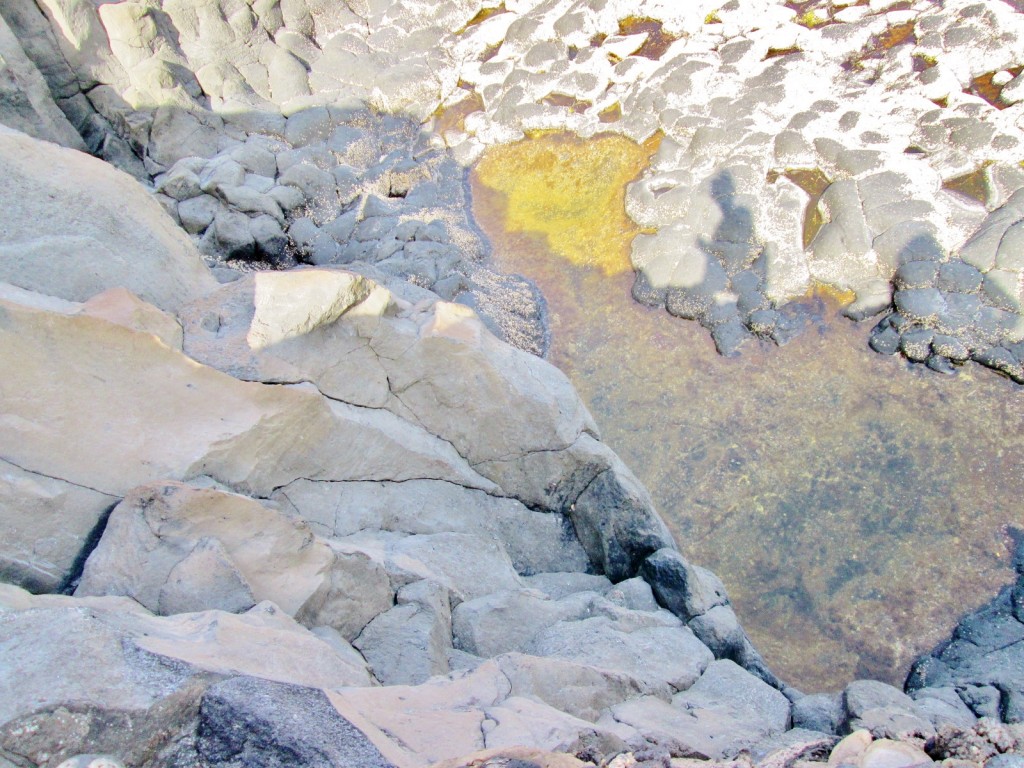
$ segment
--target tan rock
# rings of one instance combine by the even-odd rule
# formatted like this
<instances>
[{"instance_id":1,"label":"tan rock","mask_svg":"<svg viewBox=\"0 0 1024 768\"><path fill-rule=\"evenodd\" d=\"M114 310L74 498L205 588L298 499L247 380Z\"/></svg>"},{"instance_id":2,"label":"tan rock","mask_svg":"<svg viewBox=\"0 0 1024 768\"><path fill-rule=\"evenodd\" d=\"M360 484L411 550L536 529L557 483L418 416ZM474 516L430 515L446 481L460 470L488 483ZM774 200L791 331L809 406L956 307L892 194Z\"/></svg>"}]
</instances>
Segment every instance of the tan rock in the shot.
<instances>
[{"instance_id":1,"label":"tan rock","mask_svg":"<svg viewBox=\"0 0 1024 768\"><path fill-rule=\"evenodd\" d=\"M60 315L0 299L4 321L0 333L0 359L20 361L0 385L0 457L25 469L118 496L138 485L159 478L183 479L206 474L240 490L263 496L300 477L328 480L405 479L431 477L489 490L494 486L472 471L447 444L387 412L328 402L310 387L269 387L241 382L191 360L154 338L93 317Z\"/></svg>"},{"instance_id":2,"label":"tan rock","mask_svg":"<svg viewBox=\"0 0 1024 768\"><path fill-rule=\"evenodd\" d=\"M918 747L906 742L900 742L888 739L877 739L867 746L857 763L860 768L907 768L918 765L930 765L933 761L925 752Z\"/></svg>"},{"instance_id":3,"label":"tan rock","mask_svg":"<svg viewBox=\"0 0 1024 768\"><path fill-rule=\"evenodd\" d=\"M859 729L844 737L833 749L827 762L830 767L848 764L857 764L865 751L874 739L867 729Z\"/></svg>"},{"instance_id":4,"label":"tan rock","mask_svg":"<svg viewBox=\"0 0 1024 768\"><path fill-rule=\"evenodd\" d=\"M456 758L485 748L481 728L485 716L482 708L495 705L506 698L510 691L509 681L494 662L486 662L470 673L456 673L446 678L435 678L417 686L328 690L328 697L341 714L362 730L388 758L405 768L418 768L442 760Z\"/></svg>"}]
</instances>

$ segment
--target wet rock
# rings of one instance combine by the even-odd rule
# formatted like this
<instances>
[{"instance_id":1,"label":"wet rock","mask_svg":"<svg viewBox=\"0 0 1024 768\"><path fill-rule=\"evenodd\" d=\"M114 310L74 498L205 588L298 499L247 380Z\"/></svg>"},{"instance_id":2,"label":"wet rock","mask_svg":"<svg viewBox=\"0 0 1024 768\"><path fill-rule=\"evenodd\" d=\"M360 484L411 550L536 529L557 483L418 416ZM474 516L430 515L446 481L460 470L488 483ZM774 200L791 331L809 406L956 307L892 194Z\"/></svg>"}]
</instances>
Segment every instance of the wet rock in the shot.
<instances>
[{"instance_id":1,"label":"wet rock","mask_svg":"<svg viewBox=\"0 0 1024 768\"><path fill-rule=\"evenodd\" d=\"M894 293L894 302L897 309L906 316L921 321L932 321L946 310L946 303L938 290L933 288L922 288L920 289L911 289L899 290Z\"/></svg>"},{"instance_id":2,"label":"wet rock","mask_svg":"<svg viewBox=\"0 0 1024 768\"><path fill-rule=\"evenodd\" d=\"M900 349L908 359L917 362L925 362L931 355L934 334L933 330L921 328L905 331L900 337Z\"/></svg>"},{"instance_id":3,"label":"wet rock","mask_svg":"<svg viewBox=\"0 0 1024 768\"><path fill-rule=\"evenodd\" d=\"M581 542L593 561L610 580L616 582L636 575L645 559L652 553L665 548L675 549L671 535L656 511L649 495L632 474L619 460L614 465L597 476L576 500L569 513Z\"/></svg>"},{"instance_id":4,"label":"wet rock","mask_svg":"<svg viewBox=\"0 0 1024 768\"><path fill-rule=\"evenodd\" d=\"M951 261L939 267L938 278L935 284L941 291L963 293L970 293L980 289L984 276L975 268L965 262Z\"/></svg>"}]
</instances>

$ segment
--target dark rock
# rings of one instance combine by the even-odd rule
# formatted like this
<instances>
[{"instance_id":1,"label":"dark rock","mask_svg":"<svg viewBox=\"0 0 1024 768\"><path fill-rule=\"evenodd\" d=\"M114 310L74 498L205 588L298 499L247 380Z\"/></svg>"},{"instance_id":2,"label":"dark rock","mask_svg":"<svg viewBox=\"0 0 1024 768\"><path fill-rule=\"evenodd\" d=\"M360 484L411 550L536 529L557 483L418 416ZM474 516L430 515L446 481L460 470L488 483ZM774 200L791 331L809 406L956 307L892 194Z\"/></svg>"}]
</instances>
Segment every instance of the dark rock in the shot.
<instances>
[{"instance_id":1,"label":"dark rock","mask_svg":"<svg viewBox=\"0 0 1024 768\"><path fill-rule=\"evenodd\" d=\"M792 713L793 727L831 734L837 734L844 715L843 704L840 696L831 694L816 694L804 696L793 702Z\"/></svg>"},{"instance_id":2,"label":"dark rock","mask_svg":"<svg viewBox=\"0 0 1024 768\"><path fill-rule=\"evenodd\" d=\"M881 324L873 330L869 340L869 346L875 351L880 354L893 355L899 350L900 338L900 333L888 324L882 326Z\"/></svg>"},{"instance_id":3,"label":"dark rock","mask_svg":"<svg viewBox=\"0 0 1024 768\"><path fill-rule=\"evenodd\" d=\"M948 358L934 354L927 359L926 364L928 368L939 373L951 375L956 373L956 368Z\"/></svg>"},{"instance_id":4,"label":"dark rock","mask_svg":"<svg viewBox=\"0 0 1024 768\"><path fill-rule=\"evenodd\" d=\"M738 316L716 326L712 329L711 334L719 354L725 357L733 357L739 354L739 350L742 344L751 338L751 335Z\"/></svg>"},{"instance_id":5,"label":"dark rock","mask_svg":"<svg viewBox=\"0 0 1024 768\"><path fill-rule=\"evenodd\" d=\"M646 558L641 568L641 574L651 587L658 603L686 622L695 617L704 614L716 606L728 604L728 598L720 581L706 577L710 572L694 567L675 548L663 548Z\"/></svg>"},{"instance_id":6,"label":"dark rock","mask_svg":"<svg viewBox=\"0 0 1024 768\"><path fill-rule=\"evenodd\" d=\"M962 340L955 337L942 334L935 334L932 340L932 348L935 353L956 362L966 362L970 357L969 350Z\"/></svg>"},{"instance_id":7,"label":"dark rock","mask_svg":"<svg viewBox=\"0 0 1024 768\"><path fill-rule=\"evenodd\" d=\"M913 289L933 287L939 270L939 265L933 261L912 261L902 264L895 274L894 283L900 289Z\"/></svg>"},{"instance_id":8,"label":"dark rock","mask_svg":"<svg viewBox=\"0 0 1024 768\"><path fill-rule=\"evenodd\" d=\"M337 712L320 690L249 677L236 677L211 686L203 696L196 739L196 753L209 767L240 768L289 768L296 766L319 768L353 765L362 768L393 768L366 736Z\"/></svg>"},{"instance_id":9,"label":"dark rock","mask_svg":"<svg viewBox=\"0 0 1024 768\"><path fill-rule=\"evenodd\" d=\"M932 329L911 329L902 334L900 340L900 349L908 359L917 362L923 362L931 356L931 345L934 335Z\"/></svg>"},{"instance_id":10,"label":"dark rock","mask_svg":"<svg viewBox=\"0 0 1024 768\"><path fill-rule=\"evenodd\" d=\"M939 290L932 288L898 290L894 294L894 303L899 312L910 318L921 320L932 320L946 310L946 304Z\"/></svg>"},{"instance_id":11,"label":"dark rock","mask_svg":"<svg viewBox=\"0 0 1024 768\"><path fill-rule=\"evenodd\" d=\"M935 286L944 291L962 293L972 293L981 287L983 276L976 268L964 262L956 260L941 265L938 271L938 278Z\"/></svg>"},{"instance_id":12,"label":"dark rock","mask_svg":"<svg viewBox=\"0 0 1024 768\"><path fill-rule=\"evenodd\" d=\"M614 583L636 575L645 559L658 550L675 548L670 532L656 511L650 495L626 467L620 463L598 475L583 492L572 506L569 513L579 538L591 559Z\"/></svg>"}]
</instances>

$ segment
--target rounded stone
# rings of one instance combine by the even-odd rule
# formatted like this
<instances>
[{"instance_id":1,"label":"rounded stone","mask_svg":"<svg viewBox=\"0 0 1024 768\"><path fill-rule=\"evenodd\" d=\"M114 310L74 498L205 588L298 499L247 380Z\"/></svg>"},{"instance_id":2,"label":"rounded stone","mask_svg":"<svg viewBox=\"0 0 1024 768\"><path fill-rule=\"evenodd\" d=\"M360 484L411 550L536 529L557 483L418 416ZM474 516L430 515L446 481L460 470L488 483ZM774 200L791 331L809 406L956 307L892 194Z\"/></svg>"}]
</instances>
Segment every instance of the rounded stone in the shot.
<instances>
[{"instance_id":1,"label":"rounded stone","mask_svg":"<svg viewBox=\"0 0 1024 768\"><path fill-rule=\"evenodd\" d=\"M938 270L938 277L935 286L942 291L960 293L970 293L979 289L982 284L983 276L981 272L974 267L962 261L951 261L940 266Z\"/></svg>"},{"instance_id":2,"label":"rounded stone","mask_svg":"<svg viewBox=\"0 0 1024 768\"><path fill-rule=\"evenodd\" d=\"M932 354L931 344L934 334L930 329L914 329L903 333L900 340L900 348L907 358L916 362L925 362Z\"/></svg>"},{"instance_id":3,"label":"rounded stone","mask_svg":"<svg viewBox=\"0 0 1024 768\"><path fill-rule=\"evenodd\" d=\"M933 288L921 288L896 291L894 295L894 302L898 310L903 314L913 319L922 320L930 320L935 318L946 310L946 303L938 290Z\"/></svg>"},{"instance_id":4,"label":"rounded stone","mask_svg":"<svg viewBox=\"0 0 1024 768\"><path fill-rule=\"evenodd\" d=\"M933 287L939 270L939 265L933 261L910 261L900 266L894 277L894 283L900 289L916 289Z\"/></svg>"}]
</instances>

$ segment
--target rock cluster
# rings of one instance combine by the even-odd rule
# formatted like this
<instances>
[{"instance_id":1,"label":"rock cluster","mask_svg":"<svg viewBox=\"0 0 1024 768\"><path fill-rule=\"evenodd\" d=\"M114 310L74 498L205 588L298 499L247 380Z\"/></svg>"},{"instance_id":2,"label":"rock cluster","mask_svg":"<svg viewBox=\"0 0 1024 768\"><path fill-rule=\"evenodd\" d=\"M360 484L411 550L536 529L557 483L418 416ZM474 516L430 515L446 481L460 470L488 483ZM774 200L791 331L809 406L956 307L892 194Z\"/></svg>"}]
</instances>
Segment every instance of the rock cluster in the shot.
<instances>
[{"instance_id":1,"label":"rock cluster","mask_svg":"<svg viewBox=\"0 0 1024 768\"><path fill-rule=\"evenodd\" d=\"M14 1L6 11L5 66L13 83L8 122L40 136L89 150L156 184L159 198L211 256L277 261L288 255L314 263L369 264L476 307L493 328L522 348L543 352L542 304L528 284L497 276L478 262L485 249L466 217L461 171L492 144L521 139L531 131L614 132L638 141L661 135L661 150L627 195L628 214L646 231L634 241L635 298L706 325L723 354L735 354L751 336L786 342L801 325L789 303L819 284L856 294L847 314L858 320L885 312L871 345L946 372L971 358L1021 381L1022 276L1016 232L1020 206L1024 52L1021 16L1006 3L780 3L769 0L635 8L620 2L493 3L467 0L399 7L391 2L252 4L226 0L100 4ZM373 118L361 104L406 117Z\"/></svg>"},{"instance_id":2,"label":"rock cluster","mask_svg":"<svg viewBox=\"0 0 1024 768\"><path fill-rule=\"evenodd\" d=\"M322 2L9 0L0 11L1 121L0 347L0 767L323 765L678 765L696 759L789 768L803 762L898 768L950 757L1012 768L1021 734L995 720L1020 720L1020 583L963 623L953 641L917 666L908 694L863 680L835 695L805 696L777 680L750 643L717 577L682 557L643 486L608 447L565 376L533 354L544 350L542 303L528 284L490 272L467 209L463 170L488 145L547 128L665 137L654 165L628 192L631 216L654 232L636 240L637 297L708 324L726 354L752 333L783 341L794 329L783 305L813 278L856 291L864 317L889 308L888 280L896 279L895 310L875 337L939 368L972 357L1015 376L1020 362L1019 172L1006 159L1018 145L1012 106L999 117L950 85L979 74L933 55L970 49L997 72L1007 104L1021 91L1011 41L990 42L987 28L1016 29L1010 10L955 2L886 11L886 3L851 6L820 20L770 2L649 8L663 19L631 17L625 2ZM938 182L989 152L987 212L952 198ZM799 241L802 167L822 172L821 226L804 250ZM957 117L921 113L880 95L907 77ZM851 52L862 54L841 77L845 112L807 77ZM438 107L458 105L479 106L441 134L420 133ZM921 39L865 52L874 36L912 22ZM979 310L957 327L953 295L974 298ZM893 133L881 135L866 116L882 103ZM827 137L852 130L867 121L850 148ZM912 124L920 152L903 152Z\"/></svg>"}]
</instances>

